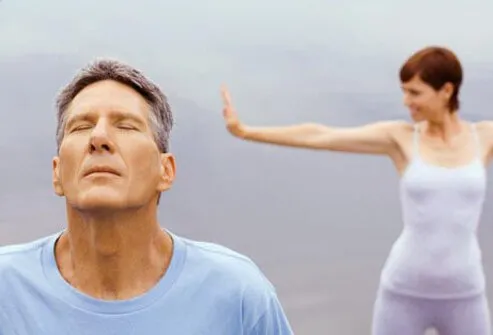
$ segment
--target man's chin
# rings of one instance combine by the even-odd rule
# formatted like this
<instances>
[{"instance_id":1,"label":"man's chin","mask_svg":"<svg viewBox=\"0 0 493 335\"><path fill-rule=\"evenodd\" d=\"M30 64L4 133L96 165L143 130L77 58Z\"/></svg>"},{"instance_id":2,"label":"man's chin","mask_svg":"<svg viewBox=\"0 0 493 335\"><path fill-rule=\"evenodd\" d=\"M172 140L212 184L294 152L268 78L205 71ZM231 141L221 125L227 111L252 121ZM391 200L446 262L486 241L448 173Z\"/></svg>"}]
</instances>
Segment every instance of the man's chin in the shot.
<instances>
[{"instance_id":1,"label":"man's chin","mask_svg":"<svg viewBox=\"0 0 493 335\"><path fill-rule=\"evenodd\" d=\"M119 192L107 190L109 191L105 191L101 190L97 192L88 192L84 194L79 195L75 201L68 201L69 205L75 209L80 211L84 211L88 212L93 211L112 211L125 210L128 206L128 202L126 198Z\"/></svg>"}]
</instances>

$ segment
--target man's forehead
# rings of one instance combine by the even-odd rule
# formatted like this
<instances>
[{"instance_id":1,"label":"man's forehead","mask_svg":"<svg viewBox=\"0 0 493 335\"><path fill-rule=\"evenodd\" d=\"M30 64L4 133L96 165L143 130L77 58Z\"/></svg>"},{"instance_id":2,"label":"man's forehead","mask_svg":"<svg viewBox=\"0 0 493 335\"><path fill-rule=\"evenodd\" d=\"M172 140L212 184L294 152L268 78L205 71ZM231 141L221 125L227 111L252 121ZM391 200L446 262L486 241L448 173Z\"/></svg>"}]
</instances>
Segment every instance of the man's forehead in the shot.
<instances>
[{"instance_id":1,"label":"man's forehead","mask_svg":"<svg viewBox=\"0 0 493 335\"><path fill-rule=\"evenodd\" d=\"M137 116L144 117L148 116L149 110L149 106L143 97L142 97L136 92L129 92L117 94L111 94L111 91L99 90L91 90L89 91L83 90L75 97L68 107L67 112L69 118L83 114L103 115L114 116L121 116L121 114L131 114Z\"/></svg>"},{"instance_id":2,"label":"man's forehead","mask_svg":"<svg viewBox=\"0 0 493 335\"><path fill-rule=\"evenodd\" d=\"M84 118L91 119L96 119L100 117L115 118L132 118L145 120L145 115L144 111L137 111L134 109L128 109L123 106L111 105L104 106L80 106L67 111L67 120Z\"/></svg>"},{"instance_id":3,"label":"man's forehead","mask_svg":"<svg viewBox=\"0 0 493 335\"><path fill-rule=\"evenodd\" d=\"M112 80L103 80L89 85L80 91L73 99L71 105L86 104L97 104L101 105L108 104L112 104L124 106L139 105L143 105L148 104L141 94L129 86Z\"/></svg>"}]
</instances>

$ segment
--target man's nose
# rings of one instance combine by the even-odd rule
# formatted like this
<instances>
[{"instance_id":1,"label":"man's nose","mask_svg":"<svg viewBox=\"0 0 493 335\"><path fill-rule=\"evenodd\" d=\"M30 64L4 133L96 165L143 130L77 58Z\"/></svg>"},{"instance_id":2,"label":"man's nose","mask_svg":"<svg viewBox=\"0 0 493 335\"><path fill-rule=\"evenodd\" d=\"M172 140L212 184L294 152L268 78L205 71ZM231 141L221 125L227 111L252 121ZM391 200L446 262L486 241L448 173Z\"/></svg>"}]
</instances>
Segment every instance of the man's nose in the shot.
<instances>
[{"instance_id":1,"label":"man's nose","mask_svg":"<svg viewBox=\"0 0 493 335\"><path fill-rule=\"evenodd\" d=\"M108 125L104 122L99 122L94 128L92 132L89 144L89 150L92 154L97 152L99 153L106 152L113 153L114 149L114 145L111 139L109 130Z\"/></svg>"}]
</instances>

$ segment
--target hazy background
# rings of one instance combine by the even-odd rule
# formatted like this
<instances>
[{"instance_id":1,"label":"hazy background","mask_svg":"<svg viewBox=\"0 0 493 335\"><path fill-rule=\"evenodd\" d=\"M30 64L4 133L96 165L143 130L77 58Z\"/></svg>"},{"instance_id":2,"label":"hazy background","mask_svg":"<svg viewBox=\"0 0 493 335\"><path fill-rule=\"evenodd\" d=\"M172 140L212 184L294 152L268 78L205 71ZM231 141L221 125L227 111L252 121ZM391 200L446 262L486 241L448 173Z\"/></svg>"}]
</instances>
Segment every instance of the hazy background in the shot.
<instances>
[{"instance_id":1,"label":"hazy background","mask_svg":"<svg viewBox=\"0 0 493 335\"><path fill-rule=\"evenodd\" d=\"M120 1L2 0L0 6L0 244L23 242L60 230L65 224L63 200L54 196L51 187L51 159L55 151L55 114L53 103L56 93L79 68L97 56L115 56L140 68L163 87L170 99L176 119L171 145L178 161L178 180L173 190L164 196L160 212L162 224L189 238L218 242L252 257L276 286L296 334L369 334L372 306L382 265L401 228L397 176L387 159L290 149L242 142L228 135L221 120L219 86L223 81L229 85L235 105L246 123L268 125L313 121L336 125L356 125L387 118L408 118L401 102L397 72L400 65L413 51L433 43L452 47L462 59L466 74L461 115L470 119L491 118L491 88L493 84L493 1L438 0L429 1L363 0L296 0ZM480 232L489 286L493 285L493 215L490 191Z\"/></svg>"}]
</instances>

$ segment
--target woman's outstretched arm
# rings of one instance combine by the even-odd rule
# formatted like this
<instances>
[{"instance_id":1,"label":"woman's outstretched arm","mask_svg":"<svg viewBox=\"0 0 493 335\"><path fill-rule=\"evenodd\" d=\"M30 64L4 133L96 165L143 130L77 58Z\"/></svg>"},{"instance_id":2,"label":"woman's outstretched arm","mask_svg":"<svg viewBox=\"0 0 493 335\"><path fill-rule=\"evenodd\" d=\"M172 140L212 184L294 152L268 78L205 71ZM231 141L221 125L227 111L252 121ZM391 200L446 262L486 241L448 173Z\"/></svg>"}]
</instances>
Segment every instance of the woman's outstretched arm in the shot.
<instances>
[{"instance_id":1,"label":"woman's outstretched arm","mask_svg":"<svg viewBox=\"0 0 493 335\"><path fill-rule=\"evenodd\" d=\"M355 127L332 127L315 123L307 123L295 125L274 127L258 127L245 125L240 121L232 104L228 90L224 86L222 90L223 104L223 114L228 131L236 137L246 140L284 146L355 153L391 155L400 149L394 135L400 130L410 125L404 121L383 121Z\"/></svg>"}]
</instances>

